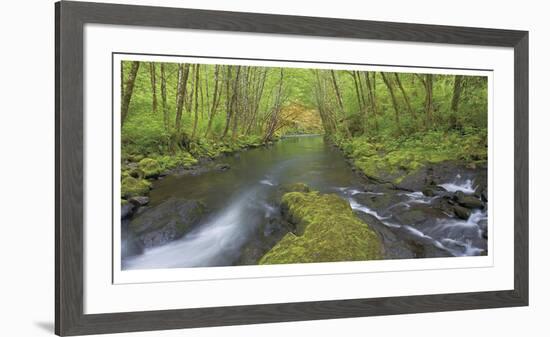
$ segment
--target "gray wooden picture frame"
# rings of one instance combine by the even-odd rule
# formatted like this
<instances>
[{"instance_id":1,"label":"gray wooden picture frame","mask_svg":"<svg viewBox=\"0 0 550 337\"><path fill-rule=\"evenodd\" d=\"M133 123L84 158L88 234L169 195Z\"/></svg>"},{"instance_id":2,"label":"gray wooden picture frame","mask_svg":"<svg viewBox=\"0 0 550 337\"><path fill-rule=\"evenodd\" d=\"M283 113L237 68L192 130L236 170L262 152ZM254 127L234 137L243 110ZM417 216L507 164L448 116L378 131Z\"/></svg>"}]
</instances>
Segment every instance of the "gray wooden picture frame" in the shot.
<instances>
[{"instance_id":1,"label":"gray wooden picture frame","mask_svg":"<svg viewBox=\"0 0 550 337\"><path fill-rule=\"evenodd\" d=\"M528 70L528 32L521 31L323 18L157 7L136 6L63 1L55 4L56 63L55 126L56 167L55 290L55 333L61 336L138 331L310 320L461 310L523 306L528 305ZM514 49L514 231L514 290L376 298L219 307L210 308L92 314L83 314L83 194L83 68L83 26L88 23L157 27L329 37L468 45L510 47Z\"/></svg>"}]
</instances>

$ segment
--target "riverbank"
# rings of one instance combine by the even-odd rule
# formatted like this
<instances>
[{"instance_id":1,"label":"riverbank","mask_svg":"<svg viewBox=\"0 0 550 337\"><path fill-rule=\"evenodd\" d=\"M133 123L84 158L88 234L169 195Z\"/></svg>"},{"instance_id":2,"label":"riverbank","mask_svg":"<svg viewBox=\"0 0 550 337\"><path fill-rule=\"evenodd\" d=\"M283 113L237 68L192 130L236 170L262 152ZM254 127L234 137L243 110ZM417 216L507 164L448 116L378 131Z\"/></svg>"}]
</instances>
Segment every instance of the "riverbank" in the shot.
<instances>
[{"instance_id":1,"label":"riverbank","mask_svg":"<svg viewBox=\"0 0 550 337\"><path fill-rule=\"evenodd\" d=\"M246 150L259 147L272 145L278 138L264 143L260 137L254 136L242 136L233 141L216 141L210 140L192 143L188 149L180 149L172 153L160 153L134 148L132 153L123 152L121 170L121 205L122 209L121 216L123 220L129 218L141 207L148 203L148 196L153 186L153 182L171 174L190 174L194 175L215 169L223 171L231 168L226 164L210 165L214 160Z\"/></svg>"},{"instance_id":2,"label":"riverbank","mask_svg":"<svg viewBox=\"0 0 550 337\"><path fill-rule=\"evenodd\" d=\"M353 166L368 178L375 181L391 183L395 185L401 185L405 182L411 181L413 177L431 165L447 162L453 162L473 169L487 165L487 129L481 129L468 128L462 131L431 131L397 137L386 135L375 137L369 137L365 136L349 138L332 137L331 141L343 152Z\"/></svg>"}]
</instances>

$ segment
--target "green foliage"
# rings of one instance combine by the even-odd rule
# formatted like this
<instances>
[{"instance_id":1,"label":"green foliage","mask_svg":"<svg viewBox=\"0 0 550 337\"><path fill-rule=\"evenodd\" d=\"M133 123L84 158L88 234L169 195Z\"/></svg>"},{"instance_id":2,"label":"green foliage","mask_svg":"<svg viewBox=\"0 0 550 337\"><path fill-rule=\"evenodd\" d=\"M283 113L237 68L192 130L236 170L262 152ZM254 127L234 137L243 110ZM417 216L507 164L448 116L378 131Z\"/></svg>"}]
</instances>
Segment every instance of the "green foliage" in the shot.
<instances>
[{"instance_id":1,"label":"green foliage","mask_svg":"<svg viewBox=\"0 0 550 337\"><path fill-rule=\"evenodd\" d=\"M463 76L461 92L457 111L451 110L456 79L455 75L399 73L384 73L388 83L383 80L380 72L366 72L342 70L335 71L292 68L285 68L283 72L283 102L277 117L278 121L275 134L326 132L366 175L398 181L405 174L415 171L426 164L448 160L483 161L487 159L487 110L488 89L487 76ZM213 158L247 148L261 146L265 138L267 126L272 117L280 81L280 68L240 67L242 77L236 80L236 66L232 68L232 76L227 76L228 66L220 66L218 74L219 104L212 110L216 65L200 65L198 92L192 74L187 81L181 120L182 130L175 129L178 76L178 64L164 63L166 86L166 106L163 105L160 86L160 62L155 66L157 109L153 112L153 87L151 81L151 64L142 61L137 75L127 117L123 125L121 139L122 150L123 177L149 178L171 169L196 165L201 158ZM248 103L252 101L264 73L265 83L256 113ZM427 83L431 83L433 108L429 116L426 103L428 90ZM233 88L238 88L237 100L231 105ZM126 75L130 69L130 62L122 62ZM389 87L393 88L395 101L391 99ZM139 163L138 168L130 163ZM195 66L191 65L191 74Z\"/></svg>"},{"instance_id":2,"label":"green foliage","mask_svg":"<svg viewBox=\"0 0 550 337\"><path fill-rule=\"evenodd\" d=\"M143 196L148 194L151 187L151 183L146 180L132 177L131 176L127 176L122 179L121 184L121 193L122 197L127 199L136 196Z\"/></svg>"},{"instance_id":3,"label":"green foliage","mask_svg":"<svg viewBox=\"0 0 550 337\"><path fill-rule=\"evenodd\" d=\"M274 264L297 263L351 261L372 260L381 258L381 247L377 235L363 222L356 217L347 202L334 194L321 194L317 192L291 192L284 195L282 201L282 207L287 210L288 215L297 228L296 233L288 233L268 252L260 259L259 264Z\"/></svg>"}]
</instances>

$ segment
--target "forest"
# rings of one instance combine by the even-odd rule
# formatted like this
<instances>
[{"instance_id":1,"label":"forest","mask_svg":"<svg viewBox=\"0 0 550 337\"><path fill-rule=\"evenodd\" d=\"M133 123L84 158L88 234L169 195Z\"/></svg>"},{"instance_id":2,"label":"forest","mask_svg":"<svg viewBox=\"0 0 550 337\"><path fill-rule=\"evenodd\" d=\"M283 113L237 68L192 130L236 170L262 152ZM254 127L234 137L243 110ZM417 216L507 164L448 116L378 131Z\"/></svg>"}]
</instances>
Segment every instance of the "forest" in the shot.
<instances>
[{"instance_id":1,"label":"forest","mask_svg":"<svg viewBox=\"0 0 550 337\"><path fill-rule=\"evenodd\" d=\"M121 108L122 146L124 156L156 156L166 154L175 155L184 150L197 158L204 156L212 157L245 145L269 142L281 135L301 133L322 133L339 144L346 144L355 139L391 146L410 140L417 140L420 147L426 137L442 147L454 145L453 137L460 137L466 146L457 156L483 159L483 144L477 144L487 139L487 78L475 76L422 74L256 67L227 65L184 64L124 61L121 73Z\"/></svg>"},{"instance_id":2,"label":"forest","mask_svg":"<svg viewBox=\"0 0 550 337\"><path fill-rule=\"evenodd\" d=\"M435 74L417 72L364 71L260 66L122 61L120 74L121 175L123 216L134 206L145 206L149 201L128 203L133 198L153 198L158 180L175 172L201 172L199 168L216 163L217 173L235 169L224 158L257 148L266 150L290 136L319 135L323 143L337 149L353 172L372 182L389 183L407 190L407 180L422 170L441 163L460 163L455 170L478 170L487 166L488 78L485 76Z\"/></svg>"}]
</instances>

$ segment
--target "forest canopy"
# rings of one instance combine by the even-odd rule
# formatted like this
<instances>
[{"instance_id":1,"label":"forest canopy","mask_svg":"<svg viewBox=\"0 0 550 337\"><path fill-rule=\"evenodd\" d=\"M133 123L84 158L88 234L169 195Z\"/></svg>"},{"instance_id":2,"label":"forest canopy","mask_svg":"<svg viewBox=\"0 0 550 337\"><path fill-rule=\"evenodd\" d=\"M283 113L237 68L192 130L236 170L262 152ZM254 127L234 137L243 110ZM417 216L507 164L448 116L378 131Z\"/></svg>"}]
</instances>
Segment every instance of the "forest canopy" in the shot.
<instances>
[{"instance_id":1,"label":"forest canopy","mask_svg":"<svg viewBox=\"0 0 550 337\"><path fill-rule=\"evenodd\" d=\"M450 75L418 73L266 67L231 65L122 61L121 74L122 161L138 161L144 158L156 158L167 167L191 163L194 159L211 158L249 146L257 146L274 141L281 136L289 134L323 134L358 161L379 152L390 153L399 147L399 157L390 164L386 155L378 162L371 160L361 168L366 172L379 169L378 165L422 165L423 161L458 159L474 161L487 160L487 76Z\"/></svg>"}]
</instances>

